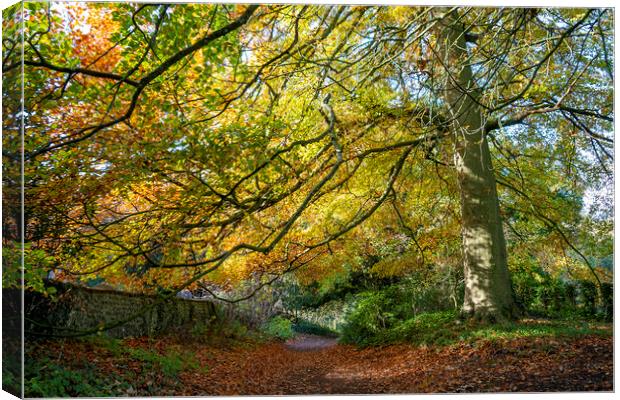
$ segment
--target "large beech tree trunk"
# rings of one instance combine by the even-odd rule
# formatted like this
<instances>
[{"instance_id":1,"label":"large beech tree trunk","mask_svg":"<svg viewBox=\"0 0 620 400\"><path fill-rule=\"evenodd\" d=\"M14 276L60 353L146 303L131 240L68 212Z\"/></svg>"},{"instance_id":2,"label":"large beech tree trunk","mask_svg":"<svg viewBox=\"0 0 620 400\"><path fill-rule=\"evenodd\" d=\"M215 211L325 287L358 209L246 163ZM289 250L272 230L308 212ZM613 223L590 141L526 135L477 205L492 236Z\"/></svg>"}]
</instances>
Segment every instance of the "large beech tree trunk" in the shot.
<instances>
[{"instance_id":1,"label":"large beech tree trunk","mask_svg":"<svg viewBox=\"0 0 620 400\"><path fill-rule=\"evenodd\" d=\"M466 60L467 51L462 26L452 15L446 19L442 29L444 63L450 75L446 77L444 99L449 108L455 149L454 157L461 197L462 231L462 242L464 263L465 292L462 313L466 316L477 319L494 321L514 318L517 314L507 263L507 253L499 207L495 178L491 158L480 107L477 101L479 94L472 77L472 71Z\"/></svg>"}]
</instances>

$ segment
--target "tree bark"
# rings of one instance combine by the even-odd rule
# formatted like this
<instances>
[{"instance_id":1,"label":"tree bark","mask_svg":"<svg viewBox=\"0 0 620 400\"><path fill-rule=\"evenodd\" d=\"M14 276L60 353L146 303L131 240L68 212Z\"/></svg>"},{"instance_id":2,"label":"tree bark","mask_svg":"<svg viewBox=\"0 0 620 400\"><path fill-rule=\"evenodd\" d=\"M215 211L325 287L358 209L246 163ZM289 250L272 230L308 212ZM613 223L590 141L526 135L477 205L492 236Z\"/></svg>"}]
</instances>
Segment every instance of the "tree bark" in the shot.
<instances>
[{"instance_id":1,"label":"tree bark","mask_svg":"<svg viewBox=\"0 0 620 400\"><path fill-rule=\"evenodd\" d=\"M462 240L465 286L464 301L462 312L463 316L486 321L497 321L511 319L518 315L507 264L507 253L491 156L484 128L484 122L479 101L479 93L472 75L472 70L467 61L467 52L463 25L451 14L446 18L442 27L444 64L447 73L443 96L451 115L450 128L453 134L455 150L454 157L461 198Z\"/></svg>"}]
</instances>

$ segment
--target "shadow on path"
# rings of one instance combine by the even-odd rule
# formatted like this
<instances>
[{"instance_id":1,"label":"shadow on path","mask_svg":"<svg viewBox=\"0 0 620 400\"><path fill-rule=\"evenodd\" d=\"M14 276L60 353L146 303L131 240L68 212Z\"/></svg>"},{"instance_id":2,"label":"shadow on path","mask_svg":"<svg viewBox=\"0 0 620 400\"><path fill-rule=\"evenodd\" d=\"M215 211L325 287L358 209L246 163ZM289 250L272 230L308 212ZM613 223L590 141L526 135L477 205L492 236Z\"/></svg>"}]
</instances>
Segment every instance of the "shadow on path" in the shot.
<instances>
[{"instance_id":1,"label":"shadow on path","mask_svg":"<svg viewBox=\"0 0 620 400\"><path fill-rule=\"evenodd\" d=\"M337 345L337 338L333 338L321 336L306 334L300 334L293 338L288 340L285 344L286 347L292 350L299 351L312 351L321 350L327 348L332 347Z\"/></svg>"},{"instance_id":2,"label":"shadow on path","mask_svg":"<svg viewBox=\"0 0 620 400\"><path fill-rule=\"evenodd\" d=\"M182 374L183 396L240 395L373 394L397 393L524 392L613 391L613 338L600 336L523 338L497 341L480 341L475 344L463 343L442 347L418 347L404 344L381 347L358 348L354 346L337 343L337 339L313 335L302 334L286 342L270 342L246 348L217 349L206 347L195 352L198 363L209 366L208 374L198 370Z\"/></svg>"}]
</instances>

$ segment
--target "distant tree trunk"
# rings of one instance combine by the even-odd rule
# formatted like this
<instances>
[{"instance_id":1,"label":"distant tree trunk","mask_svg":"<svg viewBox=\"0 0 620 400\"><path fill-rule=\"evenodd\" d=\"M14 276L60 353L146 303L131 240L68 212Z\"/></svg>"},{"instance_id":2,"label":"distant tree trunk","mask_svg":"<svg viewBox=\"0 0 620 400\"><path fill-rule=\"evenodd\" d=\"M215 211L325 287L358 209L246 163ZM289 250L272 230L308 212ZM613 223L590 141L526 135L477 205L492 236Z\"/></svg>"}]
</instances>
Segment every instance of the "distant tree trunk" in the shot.
<instances>
[{"instance_id":1,"label":"distant tree trunk","mask_svg":"<svg viewBox=\"0 0 620 400\"><path fill-rule=\"evenodd\" d=\"M480 107L478 103L479 94L472 76L472 70L467 61L467 53L463 27L453 14L447 17L442 27L443 62L449 73L446 79L444 98L449 109L455 149L454 157L461 197L462 231L465 289L462 312L464 316L487 321L513 319L517 313L507 262L507 252L500 213L495 179Z\"/></svg>"}]
</instances>

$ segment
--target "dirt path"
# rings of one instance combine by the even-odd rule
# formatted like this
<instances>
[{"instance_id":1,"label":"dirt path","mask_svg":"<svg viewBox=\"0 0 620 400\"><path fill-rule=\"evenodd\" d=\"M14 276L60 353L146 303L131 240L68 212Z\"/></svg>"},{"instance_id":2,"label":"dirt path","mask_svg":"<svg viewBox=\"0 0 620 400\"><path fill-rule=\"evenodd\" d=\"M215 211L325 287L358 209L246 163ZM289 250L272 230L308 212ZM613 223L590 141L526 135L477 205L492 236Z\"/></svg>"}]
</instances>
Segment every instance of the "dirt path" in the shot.
<instances>
[{"instance_id":1,"label":"dirt path","mask_svg":"<svg viewBox=\"0 0 620 400\"><path fill-rule=\"evenodd\" d=\"M304 334L300 334L294 338L289 340L285 342L285 346L291 350L302 351L315 351L320 350L337 345L337 338L332 338L314 335Z\"/></svg>"},{"instance_id":2,"label":"dirt path","mask_svg":"<svg viewBox=\"0 0 620 400\"><path fill-rule=\"evenodd\" d=\"M599 336L559 339L521 339L508 342L490 342L474 346L464 344L438 349L413 347L404 345L364 349L337 344L335 339L305 335L285 343L269 343L245 349L209 349L198 353L196 357L210 368L208 373L188 372L181 375L185 390L181 395L217 395L335 394L392 393L570 391L613 390L613 338Z\"/></svg>"}]
</instances>

